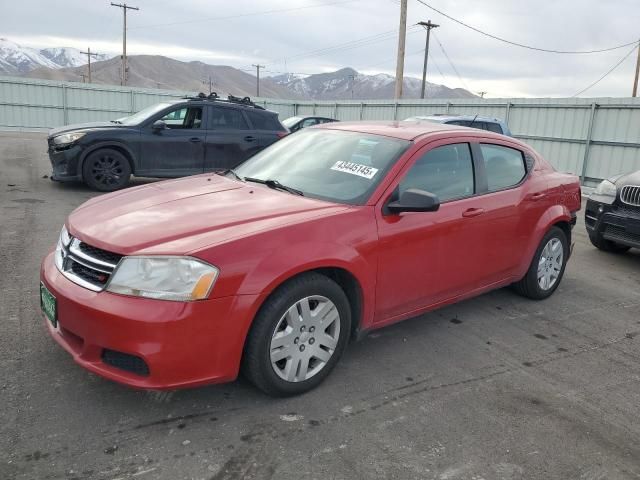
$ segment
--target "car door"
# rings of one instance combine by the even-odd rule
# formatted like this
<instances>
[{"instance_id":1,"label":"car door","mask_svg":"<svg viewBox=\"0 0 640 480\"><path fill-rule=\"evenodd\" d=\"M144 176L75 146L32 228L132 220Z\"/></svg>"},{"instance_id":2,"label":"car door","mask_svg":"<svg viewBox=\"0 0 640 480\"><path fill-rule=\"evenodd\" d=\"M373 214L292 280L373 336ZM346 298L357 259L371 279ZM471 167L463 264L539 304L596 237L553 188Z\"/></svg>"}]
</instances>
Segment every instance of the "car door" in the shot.
<instances>
[{"instance_id":1,"label":"car door","mask_svg":"<svg viewBox=\"0 0 640 480\"><path fill-rule=\"evenodd\" d=\"M512 276L522 261L523 246L528 245L538 220L548 207L550 199L546 194L547 184L545 177L534 172L535 161L533 155L522 150L520 146L488 138L480 140L474 147L478 161L478 174L483 180L485 186L477 198L477 207L483 211L479 217L482 221L478 226L476 238L485 246L478 261L483 264L483 277L479 280L485 284L500 282Z\"/></svg>"},{"instance_id":2,"label":"car door","mask_svg":"<svg viewBox=\"0 0 640 480\"><path fill-rule=\"evenodd\" d=\"M140 144L140 168L135 174L164 177L179 176L195 174L203 172L205 129L203 110L203 105L181 105L165 111L152 119L141 129ZM154 130L153 123L158 120L164 121L166 128Z\"/></svg>"},{"instance_id":3,"label":"car door","mask_svg":"<svg viewBox=\"0 0 640 480\"><path fill-rule=\"evenodd\" d=\"M205 150L204 171L211 171L234 168L248 158L259 149L258 140L250 129L245 117L240 109L226 106L211 105L207 107L208 113L208 120L205 143Z\"/></svg>"},{"instance_id":4,"label":"car door","mask_svg":"<svg viewBox=\"0 0 640 480\"><path fill-rule=\"evenodd\" d=\"M456 139L455 144L448 140L431 143L419 150L409 161L394 183L388 188L376 210L379 235L379 256L376 295L376 322L386 322L427 306L436 304L476 288L478 277L482 275L478 270L477 257L482 248L476 240L478 199L476 193L478 189L475 178L475 165L470 145L471 139ZM406 188L418 188L438 195L441 205L437 212L406 212L399 214L385 214L384 203L396 199Z\"/></svg>"}]
</instances>

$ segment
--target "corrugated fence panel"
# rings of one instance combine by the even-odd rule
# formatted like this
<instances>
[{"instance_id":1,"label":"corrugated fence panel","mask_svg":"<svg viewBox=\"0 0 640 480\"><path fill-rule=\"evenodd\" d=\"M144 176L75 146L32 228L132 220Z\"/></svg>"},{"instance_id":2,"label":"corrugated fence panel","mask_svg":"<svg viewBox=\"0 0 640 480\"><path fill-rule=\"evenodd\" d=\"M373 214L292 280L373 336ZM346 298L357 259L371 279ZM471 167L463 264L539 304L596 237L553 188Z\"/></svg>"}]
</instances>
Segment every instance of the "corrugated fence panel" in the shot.
<instances>
[{"instance_id":1,"label":"corrugated fence panel","mask_svg":"<svg viewBox=\"0 0 640 480\"><path fill-rule=\"evenodd\" d=\"M279 100L260 98L255 103L277 112L281 121L293 115L315 115L336 118L343 121L374 120L402 120L415 115L448 114L478 115L505 119L516 137L530 144L560 170L582 175L584 183L591 184L620 172L640 169L640 98L559 99L467 99L387 100L320 102ZM184 92L52 81L7 77L0 77L0 128L36 129L54 127L72 123L116 119L157 103L183 97L194 92Z\"/></svg>"}]
</instances>

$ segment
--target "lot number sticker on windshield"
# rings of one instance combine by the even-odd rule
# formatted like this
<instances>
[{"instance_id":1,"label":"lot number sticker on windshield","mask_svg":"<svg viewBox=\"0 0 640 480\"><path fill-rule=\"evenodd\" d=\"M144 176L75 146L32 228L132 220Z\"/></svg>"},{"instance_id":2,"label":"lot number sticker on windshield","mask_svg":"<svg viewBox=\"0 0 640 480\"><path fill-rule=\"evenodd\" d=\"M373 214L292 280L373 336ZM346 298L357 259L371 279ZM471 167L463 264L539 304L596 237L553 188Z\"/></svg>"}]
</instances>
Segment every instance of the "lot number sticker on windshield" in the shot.
<instances>
[{"instance_id":1,"label":"lot number sticker on windshield","mask_svg":"<svg viewBox=\"0 0 640 480\"><path fill-rule=\"evenodd\" d=\"M378 169L369 166L351 162L342 161L338 161L331 167L331 171L332 170L348 173L366 178L371 179L375 176L378 171Z\"/></svg>"}]
</instances>

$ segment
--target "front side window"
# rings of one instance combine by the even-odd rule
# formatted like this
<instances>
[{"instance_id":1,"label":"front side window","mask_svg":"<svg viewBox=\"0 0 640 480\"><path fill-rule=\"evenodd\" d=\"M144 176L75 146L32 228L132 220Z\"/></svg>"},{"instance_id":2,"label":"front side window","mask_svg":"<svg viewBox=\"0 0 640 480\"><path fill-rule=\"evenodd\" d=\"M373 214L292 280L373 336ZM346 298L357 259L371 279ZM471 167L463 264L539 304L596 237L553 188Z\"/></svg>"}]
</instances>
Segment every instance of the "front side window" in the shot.
<instances>
[{"instance_id":1,"label":"front side window","mask_svg":"<svg viewBox=\"0 0 640 480\"><path fill-rule=\"evenodd\" d=\"M524 157L521 151L511 148L503 146L483 143L480 147L482 153L488 184L489 191L495 191L500 190L514 186L520 183L525 176L526 172Z\"/></svg>"},{"instance_id":2,"label":"front side window","mask_svg":"<svg viewBox=\"0 0 640 480\"><path fill-rule=\"evenodd\" d=\"M202 107L184 107L172 111L164 115L161 119L170 129L197 129L201 128L202 120Z\"/></svg>"},{"instance_id":3,"label":"front side window","mask_svg":"<svg viewBox=\"0 0 640 480\"><path fill-rule=\"evenodd\" d=\"M388 171L410 144L408 141L364 133L318 129L308 129L286 137L258 153L235 170L240 177L249 177L265 180L277 180L282 184L301 191L307 196L346 204L364 204L383 179Z\"/></svg>"},{"instance_id":4,"label":"front side window","mask_svg":"<svg viewBox=\"0 0 640 480\"><path fill-rule=\"evenodd\" d=\"M474 169L469 143L461 143L437 147L427 152L418 159L400 183L399 188L400 195L406 190L411 188L423 190L435 194L441 202L458 198L466 197L474 194Z\"/></svg>"}]
</instances>

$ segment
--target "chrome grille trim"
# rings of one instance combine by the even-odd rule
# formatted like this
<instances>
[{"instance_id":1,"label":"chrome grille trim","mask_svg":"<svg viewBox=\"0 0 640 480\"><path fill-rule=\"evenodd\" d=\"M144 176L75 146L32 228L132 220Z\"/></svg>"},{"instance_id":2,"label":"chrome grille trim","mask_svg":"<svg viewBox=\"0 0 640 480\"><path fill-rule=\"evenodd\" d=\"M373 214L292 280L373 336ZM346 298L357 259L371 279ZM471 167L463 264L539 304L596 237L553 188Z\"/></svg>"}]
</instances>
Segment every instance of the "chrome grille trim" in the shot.
<instances>
[{"instance_id":1,"label":"chrome grille trim","mask_svg":"<svg viewBox=\"0 0 640 480\"><path fill-rule=\"evenodd\" d=\"M110 263L91 256L81 250L82 241L74 237L68 247L62 246L60 251L62 268L60 270L64 276L73 282L83 287L96 292L102 291L106 286L110 277L117 266L117 264ZM95 274L102 274L106 277L104 282L94 279L91 274L86 275L89 278L84 278L78 272L74 272L74 266L76 264L89 270Z\"/></svg>"},{"instance_id":2,"label":"chrome grille trim","mask_svg":"<svg viewBox=\"0 0 640 480\"><path fill-rule=\"evenodd\" d=\"M620 198L622 202L628 205L636 206L640 206L640 186L636 185L627 185L622 187L620 195Z\"/></svg>"}]
</instances>

